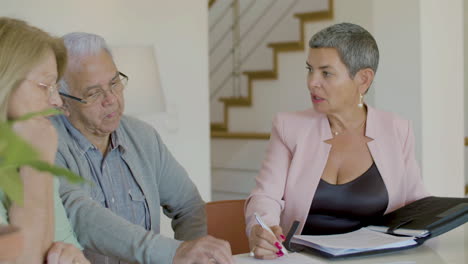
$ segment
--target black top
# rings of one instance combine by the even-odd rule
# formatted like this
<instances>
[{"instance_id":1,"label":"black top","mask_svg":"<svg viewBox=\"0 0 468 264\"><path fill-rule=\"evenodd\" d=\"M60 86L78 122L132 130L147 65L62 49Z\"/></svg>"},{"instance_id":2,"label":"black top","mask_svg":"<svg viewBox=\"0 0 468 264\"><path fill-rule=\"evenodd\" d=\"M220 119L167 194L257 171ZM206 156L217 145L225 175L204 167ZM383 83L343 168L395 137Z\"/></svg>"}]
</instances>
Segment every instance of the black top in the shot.
<instances>
[{"instance_id":1,"label":"black top","mask_svg":"<svg viewBox=\"0 0 468 264\"><path fill-rule=\"evenodd\" d=\"M375 161L370 168L359 177L347 183L338 185L330 184L321 179L314 196L308 216L301 235L320 235L335 234L349 232L356 230L364 226L367 221L374 217L382 216L387 208L388 202L388 193L377 167Z\"/></svg>"}]
</instances>

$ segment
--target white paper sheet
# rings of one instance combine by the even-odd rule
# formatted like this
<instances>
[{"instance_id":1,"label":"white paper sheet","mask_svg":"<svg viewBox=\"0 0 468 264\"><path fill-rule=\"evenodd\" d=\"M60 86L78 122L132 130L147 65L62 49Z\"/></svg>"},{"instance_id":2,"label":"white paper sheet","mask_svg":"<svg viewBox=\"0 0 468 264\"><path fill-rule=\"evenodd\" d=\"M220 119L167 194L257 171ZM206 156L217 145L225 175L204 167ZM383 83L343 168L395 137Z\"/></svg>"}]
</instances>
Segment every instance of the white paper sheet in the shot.
<instances>
[{"instance_id":1,"label":"white paper sheet","mask_svg":"<svg viewBox=\"0 0 468 264\"><path fill-rule=\"evenodd\" d=\"M348 233L336 235L318 236L294 236L297 238L320 245L326 247L339 248L346 249L369 248L374 248L398 242L407 241L413 241L414 238L408 237L399 237L386 234L369 230L365 228L363 228L356 231Z\"/></svg>"},{"instance_id":2,"label":"white paper sheet","mask_svg":"<svg viewBox=\"0 0 468 264\"><path fill-rule=\"evenodd\" d=\"M372 249L397 248L416 244L413 237L398 237L370 230L362 227L361 229L353 232L337 235L315 236L294 236L292 242L302 244L328 252L334 255L339 255L360 252L368 251Z\"/></svg>"}]
</instances>

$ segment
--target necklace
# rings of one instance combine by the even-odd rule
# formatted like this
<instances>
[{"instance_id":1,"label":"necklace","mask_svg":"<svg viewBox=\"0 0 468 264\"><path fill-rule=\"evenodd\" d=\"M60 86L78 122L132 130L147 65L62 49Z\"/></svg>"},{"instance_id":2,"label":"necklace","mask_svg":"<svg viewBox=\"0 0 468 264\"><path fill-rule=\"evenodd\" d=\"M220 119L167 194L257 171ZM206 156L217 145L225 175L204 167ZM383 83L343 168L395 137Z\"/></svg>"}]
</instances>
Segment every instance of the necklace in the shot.
<instances>
[{"instance_id":1,"label":"necklace","mask_svg":"<svg viewBox=\"0 0 468 264\"><path fill-rule=\"evenodd\" d=\"M342 131L342 132L335 130L333 130L331 131L333 136L336 137L336 136L345 134L346 131ZM366 122L366 118L367 119L366 117L363 122L357 127L352 130L356 130L362 128Z\"/></svg>"}]
</instances>

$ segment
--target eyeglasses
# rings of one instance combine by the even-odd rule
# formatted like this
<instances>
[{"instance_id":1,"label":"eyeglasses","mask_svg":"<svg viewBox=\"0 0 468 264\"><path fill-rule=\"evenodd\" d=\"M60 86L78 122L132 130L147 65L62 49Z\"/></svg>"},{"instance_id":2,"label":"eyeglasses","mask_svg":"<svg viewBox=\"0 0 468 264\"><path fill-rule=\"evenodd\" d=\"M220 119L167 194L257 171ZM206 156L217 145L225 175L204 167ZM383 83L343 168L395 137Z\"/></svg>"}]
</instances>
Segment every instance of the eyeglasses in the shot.
<instances>
[{"instance_id":1,"label":"eyeglasses","mask_svg":"<svg viewBox=\"0 0 468 264\"><path fill-rule=\"evenodd\" d=\"M39 87L47 91L48 97L50 99L57 94L58 90L58 84L56 83L49 85L45 84L41 82L38 82L34 80L24 79L27 81L33 82L34 83Z\"/></svg>"},{"instance_id":2,"label":"eyeglasses","mask_svg":"<svg viewBox=\"0 0 468 264\"><path fill-rule=\"evenodd\" d=\"M59 92L60 95L77 101L84 104L92 104L97 101L101 101L103 99L106 92L102 87L97 87L95 88L91 88L87 93L87 95L82 98L77 97L61 92ZM123 91L128 82L129 77L121 72L118 72L118 75L112 79L109 85L109 89L108 91L114 95L116 95Z\"/></svg>"}]
</instances>

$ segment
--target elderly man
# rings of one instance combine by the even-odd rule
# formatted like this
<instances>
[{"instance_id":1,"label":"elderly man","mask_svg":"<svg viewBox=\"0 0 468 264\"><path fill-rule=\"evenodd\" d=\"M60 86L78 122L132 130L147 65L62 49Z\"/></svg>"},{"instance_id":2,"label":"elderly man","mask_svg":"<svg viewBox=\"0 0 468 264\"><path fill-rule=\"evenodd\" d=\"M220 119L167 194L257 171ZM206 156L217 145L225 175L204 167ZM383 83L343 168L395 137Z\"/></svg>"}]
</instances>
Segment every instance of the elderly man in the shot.
<instances>
[{"instance_id":1,"label":"elderly man","mask_svg":"<svg viewBox=\"0 0 468 264\"><path fill-rule=\"evenodd\" d=\"M228 243L206 235L206 221L203 202L195 186L179 163L174 158L164 144L156 131L145 123L123 115L124 107L123 90L129 78L117 69L109 49L102 37L86 33L71 33L63 37L68 53L68 61L67 70L61 84L61 94L64 99L64 106L69 115L53 117L52 120L59 134L59 144L56 163L72 170L93 183L80 186L61 182L60 193L64 204L80 243L84 246L87 257L94 263L122 263L126 262L151 263L233 263L230 248ZM160 206L165 214L171 218L176 240L160 235Z\"/></svg>"}]
</instances>

